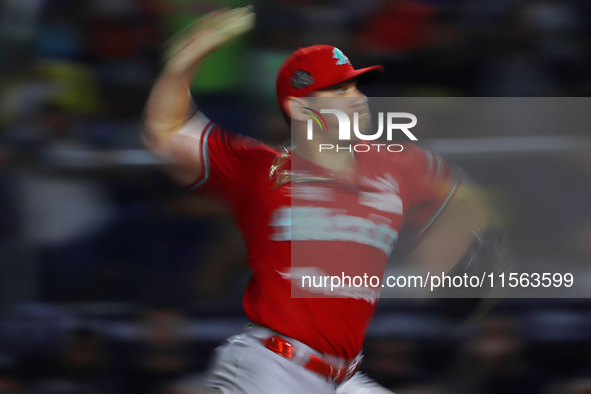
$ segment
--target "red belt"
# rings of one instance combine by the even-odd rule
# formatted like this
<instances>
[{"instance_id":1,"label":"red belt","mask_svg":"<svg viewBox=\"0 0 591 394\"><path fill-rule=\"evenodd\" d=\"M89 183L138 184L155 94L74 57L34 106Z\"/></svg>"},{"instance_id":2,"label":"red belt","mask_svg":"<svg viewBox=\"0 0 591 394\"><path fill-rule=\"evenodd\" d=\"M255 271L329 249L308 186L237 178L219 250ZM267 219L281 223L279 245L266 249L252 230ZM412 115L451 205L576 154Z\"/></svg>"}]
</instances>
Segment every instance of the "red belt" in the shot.
<instances>
[{"instance_id":1,"label":"red belt","mask_svg":"<svg viewBox=\"0 0 591 394\"><path fill-rule=\"evenodd\" d=\"M305 358L300 364L305 368L324 376L335 384L339 384L351 378L357 370L362 357L358 357L346 366L336 366L319 356L310 354L306 361ZM289 342L283 338L277 335L273 335L263 340L263 344L266 348L283 357L290 360L295 356L295 347Z\"/></svg>"}]
</instances>

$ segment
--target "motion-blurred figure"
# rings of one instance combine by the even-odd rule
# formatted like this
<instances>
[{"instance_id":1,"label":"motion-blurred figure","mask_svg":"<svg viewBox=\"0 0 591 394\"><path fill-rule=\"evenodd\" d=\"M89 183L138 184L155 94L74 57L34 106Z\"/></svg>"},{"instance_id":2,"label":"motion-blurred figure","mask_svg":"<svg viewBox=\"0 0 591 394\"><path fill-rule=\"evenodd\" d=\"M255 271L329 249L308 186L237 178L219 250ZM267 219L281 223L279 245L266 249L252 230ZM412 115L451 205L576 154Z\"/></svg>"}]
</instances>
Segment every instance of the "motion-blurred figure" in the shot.
<instances>
[{"instance_id":1,"label":"motion-blurred figure","mask_svg":"<svg viewBox=\"0 0 591 394\"><path fill-rule=\"evenodd\" d=\"M390 392L357 371L366 328L373 315L379 295L379 284L359 286L344 283L332 294L324 284L305 287L302 275L338 274L357 276L382 278L387 259L403 226L409 241L423 237L419 249L429 249L435 257L422 259L422 268L463 273L475 267L478 272L495 270L498 262L501 237L493 226L474 237L473 229L491 221L491 211L480 190L441 158L412 144L405 144L400 153L379 155L379 149L357 155L351 149L324 154L317 144L319 140L333 147L339 140L335 116L316 129L308 111L319 114L320 108L339 108L338 113L360 121L364 130L369 129L370 117L368 99L357 87L381 77L384 68L378 65L356 70L341 49L327 45L315 45L297 50L283 63L277 79L277 97L286 121L291 121L293 142L278 148L228 131L195 109L189 89L199 63L218 47L252 28L254 24L252 9L248 7L213 13L181 33L170 45L164 70L154 85L146 104L143 137L147 146L171 162L170 176L190 191L199 189L228 204L246 242L252 273L242 302L250 322L242 335L232 337L216 352L207 387L221 392L276 393L386 393ZM311 142L312 126L321 137ZM473 303L474 308L463 310L469 316L479 307Z\"/></svg>"}]
</instances>

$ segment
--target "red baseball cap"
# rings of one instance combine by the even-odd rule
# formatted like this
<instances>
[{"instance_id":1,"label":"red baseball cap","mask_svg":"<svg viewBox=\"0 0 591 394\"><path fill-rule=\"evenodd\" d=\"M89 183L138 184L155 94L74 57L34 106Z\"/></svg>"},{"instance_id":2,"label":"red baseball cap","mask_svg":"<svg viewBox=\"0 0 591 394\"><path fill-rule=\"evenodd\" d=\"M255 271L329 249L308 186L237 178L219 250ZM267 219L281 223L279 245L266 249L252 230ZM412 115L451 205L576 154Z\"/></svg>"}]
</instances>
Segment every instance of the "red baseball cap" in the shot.
<instances>
[{"instance_id":1,"label":"red baseball cap","mask_svg":"<svg viewBox=\"0 0 591 394\"><path fill-rule=\"evenodd\" d=\"M276 83L277 99L283 111L283 103L286 97L304 97L317 90L331 86L353 78L357 78L358 84L362 85L374 81L382 75L384 70L381 64L355 70L347 57L338 48L327 45L315 45L301 48L290 55L283 64L279 72Z\"/></svg>"}]
</instances>

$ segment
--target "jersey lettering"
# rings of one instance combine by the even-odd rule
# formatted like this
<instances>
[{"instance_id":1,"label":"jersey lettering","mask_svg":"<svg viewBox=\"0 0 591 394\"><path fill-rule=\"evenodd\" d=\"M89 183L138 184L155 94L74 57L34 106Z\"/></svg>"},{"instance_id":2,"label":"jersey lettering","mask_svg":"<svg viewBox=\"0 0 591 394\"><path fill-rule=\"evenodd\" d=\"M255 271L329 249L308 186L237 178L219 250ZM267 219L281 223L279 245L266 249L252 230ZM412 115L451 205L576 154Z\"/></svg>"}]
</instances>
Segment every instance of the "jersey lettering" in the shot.
<instances>
[{"instance_id":1,"label":"jersey lettering","mask_svg":"<svg viewBox=\"0 0 591 394\"><path fill-rule=\"evenodd\" d=\"M373 214L377 221L355 216L347 215L345 210L341 210L319 207L303 206L305 207L282 207L275 211L269 225L275 229L275 233L271 235L271 239L277 241L303 241L307 240L324 241L349 241L376 247L389 255L398 237L398 232L389 226L390 220Z\"/></svg>"}]
</instances>

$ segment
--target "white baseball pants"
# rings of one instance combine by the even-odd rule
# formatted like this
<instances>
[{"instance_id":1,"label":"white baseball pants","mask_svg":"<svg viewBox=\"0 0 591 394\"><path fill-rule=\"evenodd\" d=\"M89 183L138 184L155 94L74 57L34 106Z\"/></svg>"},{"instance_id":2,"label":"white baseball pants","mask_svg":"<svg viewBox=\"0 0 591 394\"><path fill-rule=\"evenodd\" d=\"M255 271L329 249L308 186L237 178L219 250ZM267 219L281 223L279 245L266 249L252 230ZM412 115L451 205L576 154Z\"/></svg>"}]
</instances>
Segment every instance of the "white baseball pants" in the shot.
<instances>
[{"instance_id":1,"label":"white baseball pants","mask_svg":"<svg viewBox=\"0 0 591 394\"><path fill-rule=\"evenodd\" d=\"M210 393L225 394L376 394L394 394L359 372L347 381L337 386L321 375L306 369L302 365L281 356L264 347L261 340L261 335L269 335L264 331L273 332L259 326L247 325L246 333L229 338L225 344L216 349L212 363L207 375L206 385ZM288 339L296 348L318 353L299 341Z\"/></svg>"}]
</instances>

